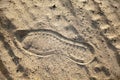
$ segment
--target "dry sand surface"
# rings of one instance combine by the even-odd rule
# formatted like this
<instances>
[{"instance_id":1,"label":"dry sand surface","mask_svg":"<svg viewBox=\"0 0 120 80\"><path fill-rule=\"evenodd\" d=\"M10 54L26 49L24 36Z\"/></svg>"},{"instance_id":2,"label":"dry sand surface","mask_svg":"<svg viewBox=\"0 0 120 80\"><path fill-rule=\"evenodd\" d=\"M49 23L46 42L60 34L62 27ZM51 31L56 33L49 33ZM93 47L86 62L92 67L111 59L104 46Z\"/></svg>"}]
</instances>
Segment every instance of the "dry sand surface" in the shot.
<instances>
[{"instance_id":1,"label":"dry sand surface","mask_svg":"<svg viewBox=\"0 0 120 80\"><path fill-rule=\"evenodd\" d=\"M0 0L0 80L120 80L120 0Z\"/></svg>"}]
</instances>

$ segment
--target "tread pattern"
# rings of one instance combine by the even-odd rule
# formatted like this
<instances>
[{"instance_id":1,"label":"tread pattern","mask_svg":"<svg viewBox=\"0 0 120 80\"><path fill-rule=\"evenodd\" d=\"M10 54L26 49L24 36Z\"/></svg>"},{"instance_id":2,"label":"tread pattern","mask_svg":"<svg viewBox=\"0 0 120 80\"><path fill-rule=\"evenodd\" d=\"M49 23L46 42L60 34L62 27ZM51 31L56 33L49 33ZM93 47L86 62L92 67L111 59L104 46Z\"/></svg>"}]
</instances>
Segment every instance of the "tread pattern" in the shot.
<instances>
[{"instance_id":1,"label":"tread pattern","mask_svg":"<svg viewBox=\"0 0 120 80\"><path fill-rule=\"evenodd\" d=\"M59 50L63 50L63 54L64 52L64 51L68 50L67 53L69 54L66 54L70 59L75 60L74 62L75 62L81 65L85 65L87 63L83 64L85 63L81 63L77 62L80 60L76 61L77 59L75 59L71 54L71 57L69 57L71 53L72 54L77 53L76 50L76 49L80 50L80 51L77 51L79 52L78 56L80 55L84 57L85 55L87 59L87 55L89 55L88 57L90 58L90 53L91 54L94 54L94 49L90 44L81 42L82 43L79 43L71 39L65 37L57 32L51 30L45 29L42 29L38 30L33 30L34 33L29 34L26 36L30 37L28 36L34 37L32 36L36 37L32 39L34 41L34 39L38 37L41 40L46 41L44 44L48 45L43 47L45 48L49 47L48 50L47 54L46 52L42 53L38 53L39 56L39 54L43 55L41 54L45 55L49 55L51 51L52 50L53 54L54 53L53 51L57 51L58 48ZM33 48L29 51L32 51L34 53L37 51L33 49L36 49L32 47ZM72 50L75 48L75 51L72 53L70 49L72 48L70 47L73 47ZM94 60L94 57L91 55L91 57L93 57L93 59L87 62L89 63L93 61ZM34 43L34 42L30 42L29 38L28 38L28 42L30 43ZM54 44L54 46L55 45L55 47L55 48L53 47L53 49L52 48L51 46ZM82 51L84 51L85 49L85 53L83 52L80 53L81 50ZM22 43L26 43L23 41L26 41L27 39L26 39L22 41L24 42ZM35 41L37 44L37 40L39 41L39 39L36 40ZM51 43L48 42L50 38L51 41L50 41ZM50 52L49 53L49 48L51 49ZM27 30L23 31L25 30L22 31L27 32ZM20 33L22 32L16 31ZM54 42L52 43L52 40ZM31 29L30 32L32 31ZM56 49L56 50L54 50L54 49ZM29 30L28 31L29 33ZM41 42L43 41L40 41ZM54 43L57 43L55 44ZM22 46L21 47L22 49Z\"/></svg>"}]
</instances>

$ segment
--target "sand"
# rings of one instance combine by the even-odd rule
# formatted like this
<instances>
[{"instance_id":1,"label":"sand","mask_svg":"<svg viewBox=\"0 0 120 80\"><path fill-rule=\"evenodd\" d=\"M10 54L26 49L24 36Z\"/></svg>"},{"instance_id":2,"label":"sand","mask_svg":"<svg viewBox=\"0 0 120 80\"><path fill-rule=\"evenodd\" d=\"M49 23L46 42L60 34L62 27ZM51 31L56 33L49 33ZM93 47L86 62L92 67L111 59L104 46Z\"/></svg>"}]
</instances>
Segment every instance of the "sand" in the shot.
<instances>
[{"instance_id":1,"label":"sand","mask_svg":"<svg viewBox=\"0 0 120 80\"><path fill-rule=\"evenodd\" d=\"M0 80L120 80L120 0L0 0Z\"/></svg>"}]
</instances>

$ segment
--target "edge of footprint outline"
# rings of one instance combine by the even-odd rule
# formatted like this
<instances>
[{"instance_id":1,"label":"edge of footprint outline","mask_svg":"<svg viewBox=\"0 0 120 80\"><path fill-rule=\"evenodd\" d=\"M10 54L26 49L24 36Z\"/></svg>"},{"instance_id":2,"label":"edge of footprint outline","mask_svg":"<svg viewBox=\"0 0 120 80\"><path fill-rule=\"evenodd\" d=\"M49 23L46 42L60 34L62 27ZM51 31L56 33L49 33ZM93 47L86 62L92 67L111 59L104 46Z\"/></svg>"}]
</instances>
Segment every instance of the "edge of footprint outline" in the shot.
<instances>
[{"instance_id":1,"label":"edge of footprint outline","mask_svg":"<svg viewBox=\"0 0 120 80\"><path fill-rule=\"evenodd\" d=\"M41 29L37 30L21 30L18 31L23 31L24 32L25 31L27 34L31 32L40 32L38 31L45 33L45 34L49 34L58 39L68 44L70 44L78 47L87 48L88 50L88 47L79 42L77 42L65 37L59 33L55 31L47 29ZM15 43L17 46L17 47L26 53L33 56L40 57L46 57L49 55L45 55L43 56L39 54L33 54L33 53L26 50L25 50L17 39L15 39ZM73 61L78 64L82 65L86 65L90 63L94 60L95 57L93 57L93 59L87 62L83 63L77 60L73 57L69 55L70 56L65 55L68 57ZM16 31L15 33L17 33ZM49 51L48 53L50 53ZM18 46L19 46L20 47L18 47ZM44 51L44 53L45 53L45 52ZM92 54L92 53L91 52L91 54Z\"/></svg>"},{"instance_id":2,"label":"edge of footprint outline","mask_svg":"<svg viewBox=\"0 0 120 80\"><path fill-rule=\"evenodd\" d=\"M74 62L77 64L82 65L87 65L91 63L95 60L95 56L90 60L87 62L82 62L82 60L74 58L73 56L69 55L68 57Z\"/></svg>"}]
</instances>

